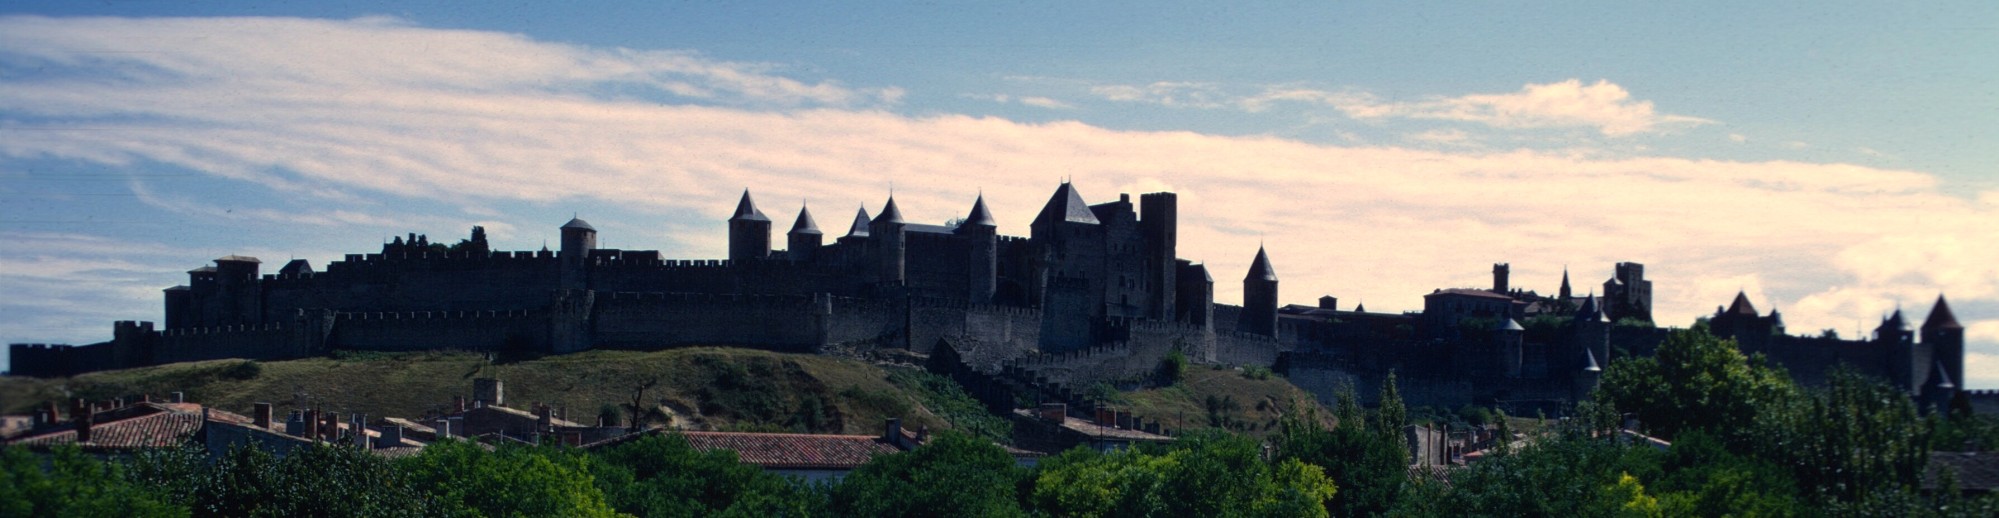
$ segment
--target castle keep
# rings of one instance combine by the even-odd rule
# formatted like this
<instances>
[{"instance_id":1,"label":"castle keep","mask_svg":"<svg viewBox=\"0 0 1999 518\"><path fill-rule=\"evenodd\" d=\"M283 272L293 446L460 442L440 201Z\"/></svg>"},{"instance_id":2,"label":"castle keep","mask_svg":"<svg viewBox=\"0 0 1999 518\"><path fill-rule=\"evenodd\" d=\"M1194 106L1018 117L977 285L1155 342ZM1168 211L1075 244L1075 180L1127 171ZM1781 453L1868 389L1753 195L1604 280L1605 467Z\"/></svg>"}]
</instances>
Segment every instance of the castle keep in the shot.
<instances>
[{"instance_id":1,"label":"castle keep","mask_svg":"<svg viewBox=\"0 0 1999 518\"><path fill-rule=\"evenodd\" d=\"M830 238L809 209L801 207L777 249L774 223L745 191L728 222L727 260L674 260L654 251L599 248L596 228L578 218L561 225L559 250L493 251L480 227L452 245L413 233L384 244L378 254L351 254L320 269L296 259L267 274L258 258L230 255L188 272L188 284L165 289L163 323L117 321L111 341L81 346L13 344L13 375L49 376L219 358L278 360L326 354L334 350L402 351L439 349L560 354L594 348L655 349L691 345L727 345L802 352L859 352L892 348L942 359L973 390L1031 390L1053 399L1073 399L1087 383L1131 383L1149 376L1171 350L1203 364L1272 366L1322 396L1349 382L1367 396L1390 369L1401 375L1404 398L1414 405L1494 404L1555 409L1586 394L1615 353L1648 354L1665 333L1651 326L1651 283L1638 263L1618 263L1599 294L1574 295L1566 271L1557 294L1545 295L1512 286L1509 264L1494 265L1492 288L1441 289L1427 295L1421 313L1371 313L1326 295L1314 306L1280 304L1278 272L1262 248L1244 275L1241 305L1218 303L1207 267L1177 257L1178 197L1162 191L1090 206L1073 184L1062 183L1032 220L1029 237L1002 236L982 197L973 200L963 218L942 226L905 221L892 195L874 216L860 208L839 237ZM1962 375L1963 333L1941 298L1918 338L1897 313L1870 342L1786 337L1777 313L1761 316L1740 296L1734 307L1716 312L1714 330L1778 361L1808 383L1840 363L1880 376L1922 396L1947 398Z\"/></svg>"}]
</instances>

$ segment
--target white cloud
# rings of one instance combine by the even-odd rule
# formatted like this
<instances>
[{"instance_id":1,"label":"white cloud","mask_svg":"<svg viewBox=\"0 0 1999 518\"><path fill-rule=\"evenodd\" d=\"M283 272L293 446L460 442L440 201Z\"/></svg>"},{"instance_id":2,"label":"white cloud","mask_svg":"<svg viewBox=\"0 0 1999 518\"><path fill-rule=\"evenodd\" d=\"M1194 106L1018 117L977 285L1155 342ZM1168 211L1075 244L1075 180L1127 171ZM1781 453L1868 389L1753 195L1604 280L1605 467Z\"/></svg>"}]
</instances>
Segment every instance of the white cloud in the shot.
<instances>
[{"instance_id":1,"label":"white cloud","mask_svg":"<svg viewBox=\"0 0 1999 518\"><path fill-rule=\"evenodd\" d=\"M1406 139L1411 141L1435 144L1462 145L1471 143L1470 135L1462 130L1454 129L1437 129L1408 135Z\"/></svg>"},{"instance_id":2,"label":"white cloud","mask_svg":"<svg viewBox=\"0 0 1999 518\"><path fill-rule=\"evenodd\" d=\"M1232 93L1228 87L1212 83L1158 82L1143 86L1123 85L1093 86L1092 93L1109 100L1208 109L1230 107L1253 113L1263 112L1282 102L1333 107L1353 119L1426 119L1476 123L1503 129L1590 128L1611 137L1660 132L1714 123L1707 119L1658 112L1651 101L1635 100L1625 88L1603 79L1588 85L1576 78L1560 82L1526 85L1518 92L1495 94L1474 94L1408 102L1385 101L1376 95L1358 90L1331 91L1293 85L1268 86L1253 94Z\"/></svg>"},{"instance_id":3,"label":"white cloud","mask_svg":"<svg viewBox=\"0 0 1999 518\"><path fill-rule=\"evenodd\" d=\"M1737 133L1731 133L1727 136L1730 141L1737 143L1746 143L1749 139L1744 135Z\"/></svg>"},{"instance_id":4,"label":"white cloud","mask_svg":"<svg viewBox=\"0 0 1999 518\"><path fill-rule=\"evenodd\" d=\"M1210 262L1224 302L1240 300L1234 277L1245 269L1261 238L1284 277L1284 302L1304 302L1326 292L1385 311L1417 308L1430 288L1484 284L1488 262L1512 262L1516 285L1550 291L1568 263L1580 291L1600 283L1616 260L1647 263L1662 321L1682 325L1744 288L1781 303L1793 329L1841 328L1898 299L1923 308L1939 289L1948 292L1970 322L1972 302L1999 302L1991 258L1999 255L1999 204L1946 194L1928 173L1851 165L1601 156L1585 152L1420 150L1380 145L1330 146L1266 136L1228 137L1181 131L1119 131L1071 121L1032 124L950 114L911 116L873 109L871 90L770 76L771 67L714 62L690 53L581 48L492 33L426 29L377 20L137 20L0 18L0 63L37 63L51 72L0 81L0 165L10 160L70 160L116 171L168 164L306 196L302 213L340 228L344 217L421 218L420 206L458 207L526 236L551 235L559 221L526 221L492 205L579 206L607 203L653 213L726 215L742 186L751 186L774 219L796 208L776 201L810 198L822 224L838 225L857 203L877 210L891 179L906 217L935 222L962 215L981 188L1006 233L1019 235L1060 177L1072 177L1091 202L1114 199L1113 187L1169 186L1181 193L1180 256ZM1503 127L1572 126L1623 135L1685 124L1609 84L1570 81L1514 93L1399 104L1342 93L1310 102L1350 102L1365 117L1457 118ZM625 248L659 248L674 257L719 257L724 229L721 217L640 225L653 234L605 232ZM1101 87L1099 95L1128 101L1241 107L1240 99L1199 84L1162 83L1128 89ZM154 309L162 282L145 275L82 286L26 283L24 275L0 273L11 294L96 290L149 294ZM702 105L628 98L603 87L635 84L702 98ZM383 196L413 200L407 214L386 214L362 199ZM422 43L430 47L409 64L395 48ZM32 271L50 266L16 255L8 265ZM1285 91L1263 102L1293 102L1310 94ZM190 256L175 253L167 272L186 269ZM328 249L354 241L325 230ZM79 252L79 256L116 259L116 252Z\"/></svg>"},{"instance_id":5,"label":"white cloud","mask_svg":"<svg viewBox=\"0 0 1999 518\"><path fill-rule=\"evenodd\" d=\"M1049 97L1033 96L1029 96L1020 98L1020 102L1025 105L1051 109L1070 109L1074 107L1069 104Z\"/></svg>"}]
</instances>

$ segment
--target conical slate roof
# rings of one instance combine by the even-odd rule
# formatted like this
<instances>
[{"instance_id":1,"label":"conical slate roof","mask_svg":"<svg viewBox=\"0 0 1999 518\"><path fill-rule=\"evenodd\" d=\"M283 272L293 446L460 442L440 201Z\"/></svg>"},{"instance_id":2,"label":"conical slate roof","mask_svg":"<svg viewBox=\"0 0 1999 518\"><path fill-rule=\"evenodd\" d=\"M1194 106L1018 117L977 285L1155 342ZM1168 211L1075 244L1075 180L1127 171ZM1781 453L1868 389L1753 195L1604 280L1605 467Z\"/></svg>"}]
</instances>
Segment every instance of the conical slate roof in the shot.
<instances>
[{"instance_id":1,"label":"conical slate roof","mask_svg":"<svg viewBox=\"0 0 1999 518\"><path fill-rule=\"evenodd\" d=\"M1278 279L1268 259L1264 248L1260 246L1257 254L1253 261L1245 280L1277 281Z\"/></svg>"},{"instance_id":2,"label":"conical slate roof","mask_svg":"<svg viewBox=\"0 0 1999 518\"><path fill-rule=\"evenodd\" d=\"M1524 331L1525 329L1515 320L1510 317L1495 325L1495 330L1504 331Z\"/></svg>"},{"instance_id":3,"label":"conical slate roof","mask_svg":"<svg viewBox=\"0 0 1999 518\"><path fill-rule=\"evenodd\" d=\"M873 220L877 223L905 223L892 195L888 199L880 214Z\"/></svg>"},{"instance_id":4,"label":"conical slate roof","mask_svg":"<svg viewBox=\"0 0 1999 518\"><path fill-rule=\"evenodd\" d=\"M561 227L563 229L580 229L595 232L595 229L587 222L578 218L573 218Z\"/></svg>"},{"instance_id":5,"label":"conical slate roof","mask_svg":"<svg viewBox=\"0 0 1999 518\"><path fill-rule=\"evenodd\" d=\"M1883 327L1891 328L1896 330L1905 331L1912 331L1912 328L1905 318L1901 309L1897 308L1895 312L1884 322Z\"/></svg>"},{"instance_id":6,"label":"conical slate roof","mask_svg":"<svg viewBox=\"0 0 1999 518\"><path fill-rule=\"evenodd\" d=\"M997 226L996 222L984 202L982 194L976 199L973 208L961 226L970 225L993 227Z\"/></svg>"},{"instance_id":7,"label":"conical slate roof","mask_svg":"<svg viewBox=\"0 0 1999 518\"><path fill-rule=\"evenodd\" d=\"M864 207L857 209L857 214L849 230L848 236L853 237L866 237L870 236L868 226L870 221L870 217Z\"/></svg>"},{"instance_id":8,"label":"conical slate roof","mask_svg":"<svg viewBox=\"0 0 1999 518\"><path fill-rule=\"evenodd\" d=\"M1586 298L1577 311L1576 316L1577 320L1595 320L1598 312L1598 306L1592 291Z\"/></svg>"},{"instance_id":9,"label":"conical slate roof","mask_svg":"<svg viewBox=\"0 0 1999 518\"><path fill-rule=\"evenodd\" d=\"M822 234L822 233L811 216L808 208L802 206L798 216L789 234Z\"/></svg>"},{"instance_id":10,"label":"conical slate roof","mask_svg":"<svg viewBox=\"0 0 1999 518\"><path fill-rule=\"evenodd\" d=\"M1955 329L1965 329L1958 322L1943 296L1939 295L1933 309L1922 326L1923 330Z\"/></svg>"},{"instance_id":11,"label":"conical slate roof","mask_svg":"<svg viewBox=\"0 0 1999 518\"><path fill-rule=\"evenodd\" d=\"M767 222L771 221L755 206L749 191L745 189L737 207L730 221L758 221Z\"/></svg>"},{"instance_id":12,"label":"conical slate roof","mask_svg":"<svg viewBox=\"0 0 1999 518\"><path fill-rule=\"evenodd\" d=\"M1760 315L1743 291L1738 291L1738 294L1733 301L1727 311L1728 313L1754 317Z\"/></svg>"},{"instance_id":13,"label":"conical slate roof","mask_svg":"<svg viewBox=\"0 0 1999 518\"><path fill-rule=\"evenodd\" d=\"M1598 361L1595 357L1592 350L1585 348L1586 360L1586 364L1583 370L1585 372L1601 372L1602 369Z\"/></svg>"},{"instance_id":14,"label":"conical slate roof","mask_svg":"<svg viewBox=\"0 0 1999 518\"><path fill-rule=\"evenodd\" d=\"M1947 371L1942 363L1938 361L1933 368L1934 377L1938 379L1935 388L1944 389L1954 389L1955 387Z\"/></svg>"},{"instance_id":15,"label":"conical slate roof","mask_svg":"<svg viewBox=\"0 0 1999 518\"><path fill-rule=\"evenodd\" d=\"M1064 182L1058 188L1032 223L1037 226L1049 223L1066 222L1089 224L1101 224L1070 182Z\"/></svg>"},{"instance_id":16,"label":"conical slate roof","mask_svg":"<svg viewBox=\"0 0 1999 518\"><path fill-rule=\"evenodd\" d=\"M1364 302L1360 302L1362 303L1357 304L1354 312L1359 313L1365 313Z\"/></svg>"}]
</instances>

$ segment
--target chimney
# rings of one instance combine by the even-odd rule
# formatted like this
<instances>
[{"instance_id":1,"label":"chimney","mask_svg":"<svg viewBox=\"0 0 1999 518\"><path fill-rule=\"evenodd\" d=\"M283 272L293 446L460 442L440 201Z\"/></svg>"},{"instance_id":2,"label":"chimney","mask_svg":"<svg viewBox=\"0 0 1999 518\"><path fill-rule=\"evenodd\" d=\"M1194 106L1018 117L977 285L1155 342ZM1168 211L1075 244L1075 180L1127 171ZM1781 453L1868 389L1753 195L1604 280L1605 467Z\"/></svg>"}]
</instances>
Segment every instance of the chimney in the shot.
<instances>
[{"instance_id":1,"label":"chimney","mask_svg":"<svg viewBox=\"0 0 1999 518\"><path fill-rule=\"evenodd\" d=\"M453 396L453 405L455 412L462 413L467 410L467 406L466 397L462 396Z\"/></svg>"},{"instance_id":2,"label":"chimney","mask_svg":"<svg viewBox=\"0 0 1999 518\"><path fill-rule=\"evenodd\" d=\"M41 413L44 420L38 424L43 426L52 425L60 421L59 406L54 400L45 402Z\"/></svg>"},{"instance_id":3,"label":"chimney","mask_svg":"<svg viewBox=\"0 0 1999 518\"><path fill-rule=\"evenodd\" d=\"M546 405L537 405L537 427L539 432L547 432L552 430L552 409Z\"/></svg>"},{"instance_id":4,"label":"chimney","mask_svg":"<svg viewBox=\"0 0 1999 518\"><path fill-rule=\"evenodd\" d=\"M271 403L258 402L253 404L253 422L256 427L268 430L272 427L273 408Z\"/></svg>"},{"instance_id":5,"label":"chimney","mask_svg":"<svg viewBox=\"0 0 1999 518\"><path fill-rule=\"evenodd\" d=\"M367 434L367 425L366 414L357 412L352 414L351 418L350 431L355 447L361 449L369 449L372 445Z\"/></svg>"},{"instance_id":6,"label":"chimney","mask_svg":"<svg viewBox=\"0 0 1999 518\"><path fill-rule=\"evenodd\" d=\"M82 399L77 399L73 405L72 417L75 422L76 436L76 442L80 444L89 442L91 438L92 427L94 423L94 416L86 402Z\"/></svg>"},{"instance_id":7,"label":"chimney","mask_svg":"<svg viewBox=\"0 0 1999 518\"><path fill-rule=\"evenodd\" d=\"M1060 403L1042 403L1038 409L1038 415L1042 420L1053 423L1060 423L1064 421L1066 417L1066 404Z\"/></svg>"},{"instance_id":8,"label":"chimney","mask_svg":"<svg viewBox=\"0 0 1999 518\"><path fill-rule=\"evenodd\" d=\"M175 391L170 393L170 402L175 403L185 403L185 397L184 392L179 391Z\"/></svg>"},{"instance_id":9,"label":"chimney","mask_svg":"<svg viewBox=\"0 0 1999 518\"><path fill-rule=\"evenodd\" d=\"M900 444L902 428L899 417L887 419L883 438L893 444Z\"/></svg>"},{"instance_id":10,"label":"chimney","mask_svg":"<svg viewBox=\"0 0 1999 518\"><path fill-rule=\"evenodd\" d=\"M440 418L435 421L434 429L436 439L442 439L452 437L451 423L449 419L444 419Z\"/></svg>"},{"instance_id":11,"label":"chimney","mask_svg":"<svg viewBox=\"0 0 1999 518\"><path fill-rule=\"evenodd\" d=\"M502 381L494 378L475 378L474 383L474 392L473 396L475 400L485 405L498 406L505 406Z\"/></svg>"},{"instance_id":12,"label":"chimney","mask_svg":"<svg viewBox=\"0 0 1999 518\"><path fill-rule=\"evenodd\" d=\"M302 434L293 434L311 440L315 440L318 438L319 422L319 410L315 407L303 411L301 422L301 430Z\"/></svg>"}]
</instances>

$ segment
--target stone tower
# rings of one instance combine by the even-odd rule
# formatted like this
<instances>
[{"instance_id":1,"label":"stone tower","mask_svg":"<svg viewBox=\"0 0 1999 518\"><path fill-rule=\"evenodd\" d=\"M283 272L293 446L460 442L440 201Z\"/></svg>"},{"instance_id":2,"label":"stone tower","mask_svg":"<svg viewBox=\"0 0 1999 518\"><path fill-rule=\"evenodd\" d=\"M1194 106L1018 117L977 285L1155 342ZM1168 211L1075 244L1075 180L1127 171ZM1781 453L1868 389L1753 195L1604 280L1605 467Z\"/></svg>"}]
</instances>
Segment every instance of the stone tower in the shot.
<instances>
[{"instance_id":1,"label":"stone tower","mask_svg":"<svg viewBox=\"0 0 1999 518\"><path fill-rule=\"evenodd\" d=\"M771 222L755 205L747 188L743 194L735 211L729 221L729 252L728 259L733 263L740 263L768 258L770 251Z\"/></svg>"},{"instance_id":2,"label":"stone tower","mask_svg":"<svg viewBox=\"0 0 1999 518\"><path fill-rule=\"evenodd\" d=\"M1278 279L1263 247L1261 245L1243 282L1243 303L1238 330L1243 332L1275 337L1277 332Z\"/></svg>"},{"instance_id":3,"label":"stone tower","mask_svg":"<svg viewBox=\"0 0 1999 518\"><path fill-rule=\"evenodd\" d=\"M1510 288L1509 282L1510 266L1508 263L1495 263L1492 270L1493 280L1493 286L1492 290L1494 293L1507 294Z\"/></svg>"},{"instance_id":4,"label":"stone tower","mask_svg":"<svg viewBox=\"0 0 1999 518\"><path fill-rule=\"evenodd\" d=\"M1145 249L1145 283L1149 292L1150 306L1147 310L1147 317L1162 320L1171 319L1176 316L1178 274L1177 257L1177 195L1169 192L1141 194L1140 219L1139 224L1144 237Z\"/></svg>"},{"instance_id":5,"label":"stone tower","mask_svg":"<svg viewBox=\"0 0 1999 518\"><path fill-rule=\"evenodd\" d=\"M787 252L790 259L794 261L809 261L814 258L818 249L823 243L823 234L814 221L807 207L802 206L793 227L788 231Z\"/></svg>"},{"instance_id":6,"label":"stone tower","mask_svg":"<svg viewBox=\"0 0 1999 518\"><path fill-rule=\"evenodd\" d=\"M574 218L561 227L561 248L558 253L562 268L560 284L563 289L583 289L587 284L585 263L590 252L596 248L596 230L590 224L579 218Z\"/></svg>"},{"instance_id":7,"label":"stone tower","mask_svg":"<svg viewBox=\"0 0 1999 518\"><path fill-rule=\"evenodd\" d=\"M955 233L967 241L969 250L968 265L968 299L975 304L987 304L992 302L997 290L997 225L980 194L965 221L956 228Z\"/></svg>"},{"instance_id":8,"label":"stone tower","mask_svg":"<svg viewBox=\"0 0 1999 518\"><path fill-rule=\"evenodd\" d=\"M1944 378L1960 383L1964 382L1963 362L1964 348L1964 328L1955 318L1944 297L1940 294L1932 310L1921 327L1921 341L1931 347L1931 352L1936 360L1934 364L1943 370Z\"/></svg>"},{"instance_id":9,"label":"stone tower","mask_svg":"<svg viewBox=\"0 0 1999 518\"><path fill-rule=\"evenodd\" d=\"M902 286L906 279L906 237L904 233L906 223L903 219L892 195L891 195L880 213L869 223L869 238L874 245L878 268L877 279L881 284L892 286Z\"/></svg>"}]
</instances>

